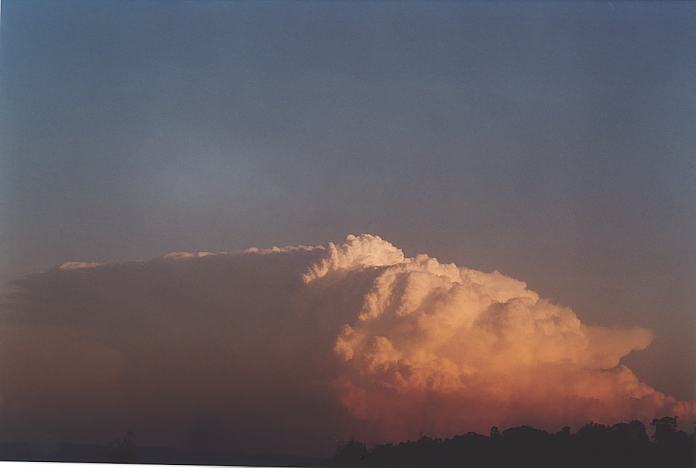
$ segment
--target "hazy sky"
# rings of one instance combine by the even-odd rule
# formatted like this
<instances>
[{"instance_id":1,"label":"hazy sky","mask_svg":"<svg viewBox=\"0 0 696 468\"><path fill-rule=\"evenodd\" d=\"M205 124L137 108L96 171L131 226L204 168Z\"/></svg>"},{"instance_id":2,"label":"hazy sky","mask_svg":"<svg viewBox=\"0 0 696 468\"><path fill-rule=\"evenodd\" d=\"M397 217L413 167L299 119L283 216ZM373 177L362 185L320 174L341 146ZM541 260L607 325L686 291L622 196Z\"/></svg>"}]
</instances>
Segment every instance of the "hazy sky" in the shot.
<instances>
[{"instance_id":1,"label":"hazy sky","mask_svg":"<svg viewBox=\"0 0 696 468\"><path fill-rule=\"evenodd\" d=\"M426 252L444 261L521 278L546 297L573 308L586 324L643 326L656 331L654 344L627 359L638 375L652 385L681 398L696 398L696 131L696 5L692 3L566 2L559 3L333 2L132 1L5 0L2 4L0 84L0 278L2 282L70 260L109 261L150 258L175 250L214 250L341 240L349 233L375 232L412 254Z\"/></svg>"}]
</instances>

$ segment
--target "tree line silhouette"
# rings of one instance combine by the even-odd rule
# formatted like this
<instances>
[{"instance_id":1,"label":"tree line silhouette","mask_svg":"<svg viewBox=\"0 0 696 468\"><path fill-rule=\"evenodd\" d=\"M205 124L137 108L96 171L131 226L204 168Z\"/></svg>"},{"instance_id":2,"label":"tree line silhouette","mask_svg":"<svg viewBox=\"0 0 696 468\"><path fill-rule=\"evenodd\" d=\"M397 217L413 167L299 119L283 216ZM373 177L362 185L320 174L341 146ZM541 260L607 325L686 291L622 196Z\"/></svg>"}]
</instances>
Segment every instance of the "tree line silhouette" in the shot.
<instances>
[{"instance_id":1,"label":"tree line silhouette","mask_svg":"<svg viewBox=\"0 0 696 468\"><path fill-rule=\"evenodd\" d=\"M111 463L119 463L123 464L136 463L135 448L133 437L133 432L129 430L125 437L115 440L109 444L110 452L108 461Z\"/></svg>"},{"instance_id":2,"label":"tree line silhouette","mask_svg":"<svg viewBox=\"0 0 696 468\"><path fill-rule=\"evenodd\" d=\"M655 431L652 436L648 435L645 425L638 421L624 422L608 426L590 422L573 434L568 426L555 434L527 426L514 427L501 431L493 426L488 436L472 432L446 439L423 437L418 440L392 444L379 444L369 449L364 443L353 440L340 445L331 459L327 461L328 465L359 467L461 467L484 468L511 467L548 468L633 467L643 468L695 468L695 446L696 429L690 434L678 429L677 417L664 417L651 421Z\"/></svg>"}]
</instances>

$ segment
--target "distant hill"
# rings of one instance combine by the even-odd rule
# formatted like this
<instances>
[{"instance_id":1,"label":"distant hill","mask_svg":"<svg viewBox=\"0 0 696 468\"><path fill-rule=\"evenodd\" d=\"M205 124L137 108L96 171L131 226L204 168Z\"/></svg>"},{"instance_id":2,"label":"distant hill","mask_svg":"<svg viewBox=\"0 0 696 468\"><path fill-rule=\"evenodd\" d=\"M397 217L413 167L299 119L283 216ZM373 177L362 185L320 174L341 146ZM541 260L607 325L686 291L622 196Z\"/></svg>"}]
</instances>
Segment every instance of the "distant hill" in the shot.
<instances>
[{"instance_id":1,"label":"distant hill","mask_svg":"<svg viewBox=\"0 0 696 468\"><path fill-rule=\"evenodd\" d=\"M151 464L233 465L264 466L303 466L316 465L320 459L315 457L281 453L244 454L223 451L184 449L165 447L133 447L133 460L115 460L113 456L114 446L106 445L65 443L55 444L14 443L0 443L0 460L7 461L76 462L94 463L125 462Z\"/></svg>"}]
</instances>

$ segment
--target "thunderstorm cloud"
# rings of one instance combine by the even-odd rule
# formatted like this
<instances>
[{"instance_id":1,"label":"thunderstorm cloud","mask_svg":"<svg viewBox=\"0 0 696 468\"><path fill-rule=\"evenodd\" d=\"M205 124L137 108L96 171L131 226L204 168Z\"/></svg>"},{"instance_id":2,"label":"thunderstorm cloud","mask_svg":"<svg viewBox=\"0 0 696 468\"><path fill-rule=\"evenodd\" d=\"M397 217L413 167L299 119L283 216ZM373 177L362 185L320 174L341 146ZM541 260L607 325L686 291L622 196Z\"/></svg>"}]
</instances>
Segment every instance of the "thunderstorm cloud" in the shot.
<instances>
[{"instance_id":1,"label":"thunderstorm cloud","mask_svg":"<svg viewBox=\"0 0 696 468\"><path fill-rule=\"evenodd\" d=\"M374 235L348 236L342 244L243 250L238 252L179 252L148 261L108 264L73 262L16 280L14 291L4 298L0 320L0 432L1 440L53 439L97 442L131 429L146 443L187 446L216 446L285 451L331 450L338 440L355 437L374 442L418 437L422 434L446 436L469 431L486 431L493 425L530 424L549 429L591 421L608 422L676 415L687 421L696 416L696 403L679 401L640 381L620 360L651 343L652 331L637 327L618 329L584 325L572 310L541 297L523 282L497 272L487 273L444 263L426 255L407 257L399 248Z\"/></svg>"}]
</instances>

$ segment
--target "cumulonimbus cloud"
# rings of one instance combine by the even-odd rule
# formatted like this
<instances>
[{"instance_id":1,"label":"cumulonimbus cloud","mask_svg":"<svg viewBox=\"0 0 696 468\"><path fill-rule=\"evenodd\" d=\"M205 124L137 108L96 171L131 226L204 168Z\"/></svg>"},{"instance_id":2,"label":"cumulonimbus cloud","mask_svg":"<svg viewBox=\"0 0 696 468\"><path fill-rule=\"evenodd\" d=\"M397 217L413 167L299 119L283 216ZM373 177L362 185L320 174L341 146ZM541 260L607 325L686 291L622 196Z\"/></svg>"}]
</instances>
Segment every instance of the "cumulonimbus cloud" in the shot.
<instances>
[{"instance_id":1,"label":"cumulonimbus cloud","mask_svg":"<svg viewBox=\"0 0 696 468\"><path fill-rule=\"evenodd\" d=\"M620 359L649 345L653 333L641 328L613 329L584 325L572 310L542 298L522 282L497 272L487 273L442 263L423 254L410 259L398 248L374 235L348 236L343 244L248 250L229 253L178 253L150 261L115 264L72 263L18 280L16 291L5 299L0 326L0 439L58 436L77 440L110 436L130 428L152 443L243 447L249 450L330 450L337 440L352 436L379 442L426 435L447 436L472 430L483 431L493 425L531 424L551 429L590 421L605 422L676 415L688 421L696 415L695 403L679 401L639 381Z\"/></svg>"}]
</instances>

